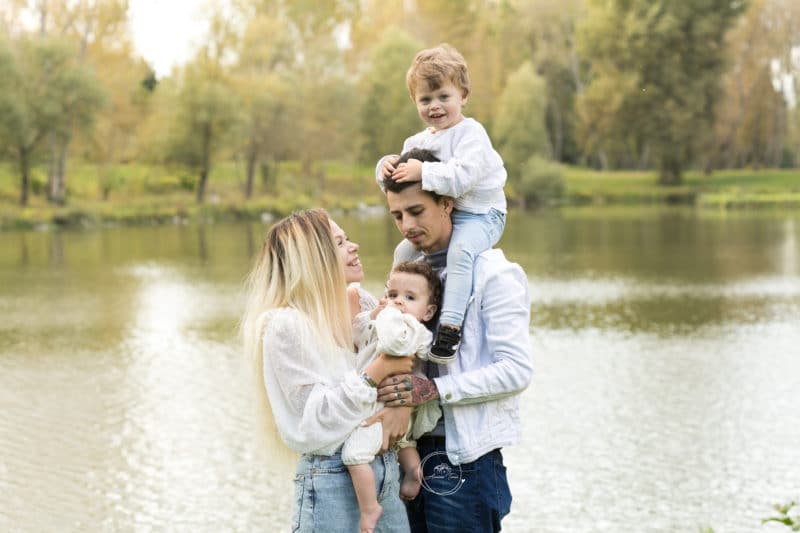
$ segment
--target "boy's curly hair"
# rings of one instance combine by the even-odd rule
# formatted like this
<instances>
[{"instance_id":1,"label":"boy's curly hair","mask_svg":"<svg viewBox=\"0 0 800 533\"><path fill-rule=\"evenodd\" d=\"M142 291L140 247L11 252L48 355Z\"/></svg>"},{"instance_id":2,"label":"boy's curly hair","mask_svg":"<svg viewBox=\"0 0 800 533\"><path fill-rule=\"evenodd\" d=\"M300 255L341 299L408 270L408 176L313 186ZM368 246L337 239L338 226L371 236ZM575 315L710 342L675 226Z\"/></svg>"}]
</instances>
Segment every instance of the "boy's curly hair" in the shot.
<instances>
[{"instance_id":1,"label":"boy's curly hair","mask_svg":"<svg viewBox=\"0 0 800 533\"><path fill-rule=\"evenodd\" d=\"M462 55L453 47L445 42L435 47L423 50L417 53L413 60L406 77L407 84L411 97L415 98L416 88L421 82L425 82L430 89L434 90L438 89L445 83L449 81L462 92L462 97L468 97L470 90L470 83L466 61Z\"/></svg>"}]
</instances>

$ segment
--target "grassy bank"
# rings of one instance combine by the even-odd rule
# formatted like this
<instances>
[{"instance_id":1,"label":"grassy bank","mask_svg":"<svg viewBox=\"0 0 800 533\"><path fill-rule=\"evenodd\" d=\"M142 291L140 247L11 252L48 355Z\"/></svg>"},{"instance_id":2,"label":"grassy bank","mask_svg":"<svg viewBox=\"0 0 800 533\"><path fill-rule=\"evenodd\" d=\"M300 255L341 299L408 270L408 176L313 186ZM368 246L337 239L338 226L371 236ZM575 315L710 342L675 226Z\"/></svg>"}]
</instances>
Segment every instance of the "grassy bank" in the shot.
<instances>
[{"instance_id":1,"label":"grassy bank","mask_svg":"<svg viewBox=\"0 0 800 533\"><path fill-rule=\"evenodd\" d=\"M67 203L63 206L50 205L45 198L46 175L44 168L34 168L30 205L24 209L18 205L19 179L10 165L0 165L0 228L26 228L55 225L66 226L87 226L107 224L149 224L201 221L252 219L283 215L299 208L320 205L333 210L351 210L383 205L383 198L373 180L373 167L329 161L303 170L297 162L285 162L256 177L253 198L245 201L243 193L245 178L243 164L229 163L217 166L210 177L205 202L197 205L194 188L196 177L184 169L138 164L121 165L104 171L96 165L76 164L69 167ZM710 176L694 172L687 173L681 187L658 187L655 172L603 172L573 167L564 167L565 194L560 203L566 206L676 204L691 205L705 209L800 208L800 170L741 170L716 172Z\"/></svg>"},{"instance_id":2,"label":"grassy bank","mask_svg":"<svg viewBox=\"0 0 800 533\"><path fill-rule=\"evenodd\" d=\"M683 184L676 187L663 187L656 184L657 176L655 172L600 172L570 167L566 173L566 194L565 203L574 205L611 203L623 204L671 203L693 205L702 208L731 209L742 208L800 207L800 169L784 170L724 170L708 175L698 172L690 172L685 175Z\"/></svg>"}]
</instances>

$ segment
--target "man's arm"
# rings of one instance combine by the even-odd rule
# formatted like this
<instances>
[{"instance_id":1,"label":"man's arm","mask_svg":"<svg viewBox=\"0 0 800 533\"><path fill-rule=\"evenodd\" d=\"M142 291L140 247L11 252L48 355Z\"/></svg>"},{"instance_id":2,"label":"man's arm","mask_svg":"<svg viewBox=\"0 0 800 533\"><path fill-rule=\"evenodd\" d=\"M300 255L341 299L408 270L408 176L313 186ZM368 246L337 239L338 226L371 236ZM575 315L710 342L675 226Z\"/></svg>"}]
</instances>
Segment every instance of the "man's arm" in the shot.
<instances>
[{"instance_id":1,"label":"man's arm","mask_svg":"<svg viewBox=\"0 0 800 533\"><path fill-rule=\"evenodd\" d=\"M479 311L484 331L478 332L485 338L485 345L492 361L487 365L461 373L444 375L434 379L442 404L474 403L511 396L524 390L531 381L533 370L529 334L530 308L527 279L521 267L514 265L494 274L483 287Z\"/></svg>"},{"instance_id":2,"label":"man's arm","mask_svg":"<svg viewBox=\"0 0 800 533\"><path fill-rule=\"evenodd\" d=\"M378 401L383 402L386 407L417 406L432 400L439 400L439 394L435 382L426 378L410 374L386 377L379 385L378 390Z\"/></svg>"}]
</instances>

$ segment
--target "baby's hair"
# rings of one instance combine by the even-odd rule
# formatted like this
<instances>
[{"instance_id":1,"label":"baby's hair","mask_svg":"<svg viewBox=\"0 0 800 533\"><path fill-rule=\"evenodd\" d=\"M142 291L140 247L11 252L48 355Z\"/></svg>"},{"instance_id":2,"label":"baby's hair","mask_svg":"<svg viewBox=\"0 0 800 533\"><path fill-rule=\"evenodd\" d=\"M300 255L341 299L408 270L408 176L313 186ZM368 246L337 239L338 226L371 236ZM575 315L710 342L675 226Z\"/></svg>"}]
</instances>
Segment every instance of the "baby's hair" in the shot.
<instances>
[{"instance_id":1,"label":"baby's hair","mask_svg":"<svg viewBox=\"0 0 800 533\"><path fill-rule=\"evenodd\" d=\"M426 323L436 322L441 307L442 291L442 286L441 281L438 275L426 261L406 261L397 264L392 269L392 273L396 272L420 275L426 279L429 293L428 304L436 305L437 309L436 313Z\"/></svg>"},{"instance_id":2,"label":"baby's hair","mask_svg":"<svg viewBox=\"0 0 800 533\"><path fill-rule=\"evenodd\" d=\"M470 83L466 61L462 55L453 47L445 42L435 47L423 50L417 53L413 60L406 77L407 84L411 97L415 99L416 89L420 82L425 82L430 89L436 90L449 81L462 92L462 97L467 97L470 92Z\"/></svg>"}]
</instances>

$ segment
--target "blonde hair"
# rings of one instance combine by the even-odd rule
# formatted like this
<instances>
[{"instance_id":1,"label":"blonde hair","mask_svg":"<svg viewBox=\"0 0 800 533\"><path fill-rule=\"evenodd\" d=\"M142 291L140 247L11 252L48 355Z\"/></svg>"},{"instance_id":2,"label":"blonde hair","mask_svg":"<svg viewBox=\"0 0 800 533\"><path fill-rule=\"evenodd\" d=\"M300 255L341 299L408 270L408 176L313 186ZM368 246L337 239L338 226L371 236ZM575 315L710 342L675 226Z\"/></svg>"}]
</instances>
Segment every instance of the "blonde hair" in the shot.
<instances>
[{"instance_id":1,"label":"blonde hair","mask_svg":"<svg viewBox=\"0 0 800 533\"><path fill-rule=\"evenodd\" d=\"M333 368L341 365L342 349L352 350L353 345L343 263L333 239L328 216L322 208L295 212L273 225L268 231L265 241L246 282L248 296L245 312L240 326L246 356L251 363L257 389L257 423L263 446L273 460L291 455L278 433L263 381L263 331L268 319L267 310L291 307L306 316L321 350L323 365Z\"/></svg>"},{"instance_id":2,"label":"blonde hair","mask_svg":"<svg viewBox=\"0 0 800 533\"><path fill-rule=\"evenodd\" d=\"M417 53L412 62L411 66L407 72L406 80L410 95L414 100L417 86L424 81L430 89L435 90L439 88L448 81L462 91L462 97L468 97L470 90L470 83L466 61L462 55L453 47L445 42L435 47L423 50Z\"/></svg>"}]
</instances>

